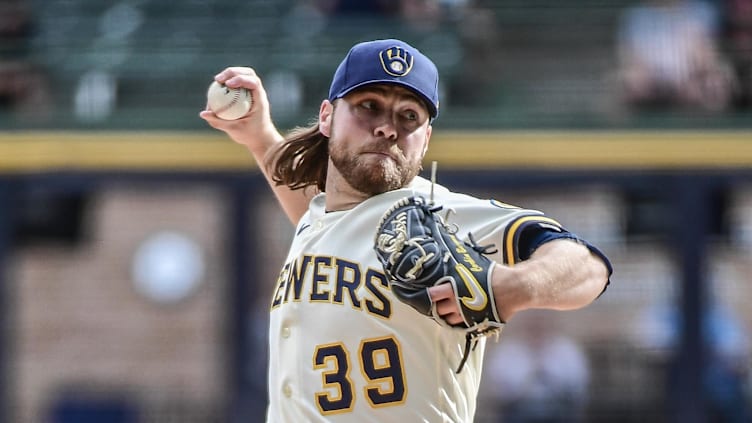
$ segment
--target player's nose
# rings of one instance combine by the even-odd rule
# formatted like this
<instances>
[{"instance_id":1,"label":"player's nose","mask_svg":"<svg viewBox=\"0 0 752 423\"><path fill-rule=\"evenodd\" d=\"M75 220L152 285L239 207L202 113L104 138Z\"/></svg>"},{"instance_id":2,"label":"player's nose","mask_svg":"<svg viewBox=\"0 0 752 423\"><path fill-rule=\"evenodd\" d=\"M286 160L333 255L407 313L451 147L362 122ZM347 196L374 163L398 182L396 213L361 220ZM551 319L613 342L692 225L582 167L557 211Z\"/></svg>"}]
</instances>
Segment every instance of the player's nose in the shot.
<instances>
[{"instance_id":1,"label":"player's nose","mask_svg":"<svg viewBox=\"0 0 752 423\"><path fill-rule=\"evenodd\" d=\"M384 138L391 141L396 141L398 137L398 131L397 127L396 118L390 114L384 114L383 118L375 125L374 130L374 135L378 137Z\"/></svg>"}]
</instances>

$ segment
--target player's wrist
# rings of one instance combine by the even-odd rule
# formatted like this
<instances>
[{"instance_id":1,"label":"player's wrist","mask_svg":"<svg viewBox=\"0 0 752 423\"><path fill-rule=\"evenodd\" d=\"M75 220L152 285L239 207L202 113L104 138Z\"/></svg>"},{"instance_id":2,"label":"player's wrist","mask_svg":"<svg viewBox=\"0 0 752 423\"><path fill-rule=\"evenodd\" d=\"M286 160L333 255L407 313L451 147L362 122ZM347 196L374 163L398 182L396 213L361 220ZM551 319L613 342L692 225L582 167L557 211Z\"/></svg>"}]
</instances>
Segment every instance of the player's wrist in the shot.
<instances>
[{"instance_id":1,"label":"player's wrist","mask_svg":"<svg viewBox=\"0 0 752 423\"><path fill-rule=\"evenodd\" d=\"M284 141L284 138L273 125L269 124L260 129L251 130L251 131L239 129L230 133L231 138L237 143L245 146L258 160L264 158L269 149L278 144Z\"/></svg>"},{"instance_id":2,"label":"player's wrist","mask_svg":"<svg viewBox=\"0 0 752 423\"><path fill-rule=\"evenodd\" d=\"M508 321L517 313L526 309L532 308L536 297L536 283L527 263L521 263L514 266L506 266L498 263L494 263L494 267L491 284L498 314L503 321Z\"/></svg>"}]
</instances>

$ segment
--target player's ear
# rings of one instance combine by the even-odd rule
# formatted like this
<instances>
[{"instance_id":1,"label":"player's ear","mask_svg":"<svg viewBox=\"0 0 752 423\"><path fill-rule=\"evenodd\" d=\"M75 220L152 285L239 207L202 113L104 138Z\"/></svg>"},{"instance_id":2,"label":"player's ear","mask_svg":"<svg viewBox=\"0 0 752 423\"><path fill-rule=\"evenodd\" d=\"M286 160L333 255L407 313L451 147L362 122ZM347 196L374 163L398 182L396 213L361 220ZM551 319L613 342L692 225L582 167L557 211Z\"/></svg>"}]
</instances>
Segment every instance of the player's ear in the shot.
<instances>
[{"instance_id":1,"label":"player's ear","mask_svg":"<svg viewBox=\"0 0 752 423\"><path fill-rule=\"evenodd\" d=\"M330 136L332 115L334 109L333 105L330 101L326 99L322 101L320 108L318 125L319 123L319 130L324 136L328 137Z\"/></svg>"}]
</instances>

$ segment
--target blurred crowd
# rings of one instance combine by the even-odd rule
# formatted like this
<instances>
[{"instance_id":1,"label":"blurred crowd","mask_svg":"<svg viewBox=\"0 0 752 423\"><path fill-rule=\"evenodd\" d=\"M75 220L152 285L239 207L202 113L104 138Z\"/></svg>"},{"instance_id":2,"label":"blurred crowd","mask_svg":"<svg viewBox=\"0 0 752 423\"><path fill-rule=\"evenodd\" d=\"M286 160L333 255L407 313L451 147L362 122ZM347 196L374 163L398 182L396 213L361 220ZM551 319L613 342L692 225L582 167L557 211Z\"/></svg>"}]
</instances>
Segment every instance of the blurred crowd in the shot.
<instances>
[{"instance_id":1,"label":"blurred crowd","mask_svg":"<svg viewBox=\"0 0 752 423\"><path fill-rule=\"evenodd\" d=\"M618 33L618 55L624 99L627 104L636 108L676 108L715 111L723 111L733 108L750 108L752 69L752 0L725 0L716 2L693 0L647 0L624 11Z\"/></svg>"},{"instance_id":2,"label":"blurred crowd","mask_svg":"<svg viewBox=\"0 0 752 423\"><path fill-rule=\"evenodd\" d=\"M590 398L591 372L591 363L584 346L561 329L560 317L545 311L536 310L518 318L514 323L517 336L507 336L497 344L490 346L486 360L488 380L483 383L492 392L486 400L491 414L498 416L495 421L506 423L571 423L584 422Z\"/></svg>"},{"instance_id":3,"label":"blurred crowd","mask_svg":"<svg viewBox=\"0 0 752 423\"><path fill-rule=\"evenodd\" d=\"M52 104L50 100L50 89L46 75L46 70L36 64L32 59L32 46L31 42L35 31L34 16L28 4L23 0L0 0L0 113L8 113L16 119L36 121L46 119L49 115Z\"/></svg>"},{"instance_id":4,"label":"blurred crowd","mask_svg":"<svg viewBox=\"0 0 752 423\"><path fill-rule=\"evenodd\" d=\"M610 60L616 70L617 89L607 91L625 112L666 110L697 111L716 114L750 110L752 103L752 0L644 0L621 9L618 24L613 30L614 43ZM298 31L306 38L335 29L345 21L365 17L395 24L419 38L441 44L442 54L458 56L451 71L444 69L449 81L443 88L446 104L470 108L494 107L506 99L498 87L504 84L505 55L500 49L500 41L514 33L515 28L502 27L497 17L515 8L484 0L293 0L286 14L281 17L286 32ZM79 99L56 98L54 75L35 54L33 41L37 32L36 15L28 0L0 0L0 118L40 122L50 117L55 103L65 109L78 109ZM281 101L299 103L304 87L298 86L297 93L280 95ZM295 91L294 78L281 78L280 86ZM454 39L443 38L437 35L451 28ZM139 7L139 3L113 2L112 8L127 3L130 8ZM296 104L284 104L279 110L296 110ZM94 93L107 93L113 90L88 90ZM538 13L534 7L524 13ZM118 81L111 81L108 86L115 86ZM277 76L268 77L272 84ZM86 82L83 74L79 83Z\"/></svg>"},{"instance_id":5,"label":"blurred crowd","mask_svg":"<svg viewBox=\"0 0 752 423\"><path fill-rule=\"evenodd\" d=\"M433 37L436 43L441 44L440 51L432 54L440 63L452 65L451 71L445 66L441 70L445 85L441 88L444 101L449 98L452 104L460 106L491 106L496 99L493 88L498 82L499 72L503 64L497 52L501 33L493 10L486 1L466 0L296 0L286 19L292 32L300 32L308 38L362 19L382 20L387 28L391 25L400 28L399 37L424 41ZM446 78L451 73L473 76L461 78ZM462 56L444 61L442 57ZM451 79L451 83L445 83L446 79ZM446 37L450 32L453 37Z\"/></svg>"}]
</instances>

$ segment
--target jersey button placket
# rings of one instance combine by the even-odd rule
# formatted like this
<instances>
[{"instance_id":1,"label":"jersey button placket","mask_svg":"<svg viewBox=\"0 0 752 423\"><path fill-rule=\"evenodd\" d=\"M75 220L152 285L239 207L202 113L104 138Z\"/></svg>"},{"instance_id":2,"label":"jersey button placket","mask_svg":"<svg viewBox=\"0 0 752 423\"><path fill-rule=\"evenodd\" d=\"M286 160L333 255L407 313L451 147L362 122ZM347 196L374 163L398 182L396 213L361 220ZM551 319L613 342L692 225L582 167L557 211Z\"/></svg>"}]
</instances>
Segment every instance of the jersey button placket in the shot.
<instances>
[{"instance_id":1,"label":"jersey button placket","mask_svg":"<svg viewBox=\"0 0 752 423\"><path fill-rule=\"evenodd\" d=\"M284 396L288 398L290 398L291 397L293 393L292 388L289 382L286 382L283 386L282 391Z\"/></svg>"},{"instance_id":2,"label":"jersey button placket","mask_svg":"<svg viewBox=\"0 0 752 423\"><path fill-rule=\"evenodd\" d=\"M295 322L290 320L285 321L281 322L281 326L278 330L280 343L279 344L280 348L287 350L292 350L296 349L294 336L293 338L293 329L295 326ZM297 368L297 363L292 363L291 365L286 367L281 379L281 391L283 398L291 398L293 394L293 379L292 375L297 373L296 366Z\"/></svg>"}]
</instances>

